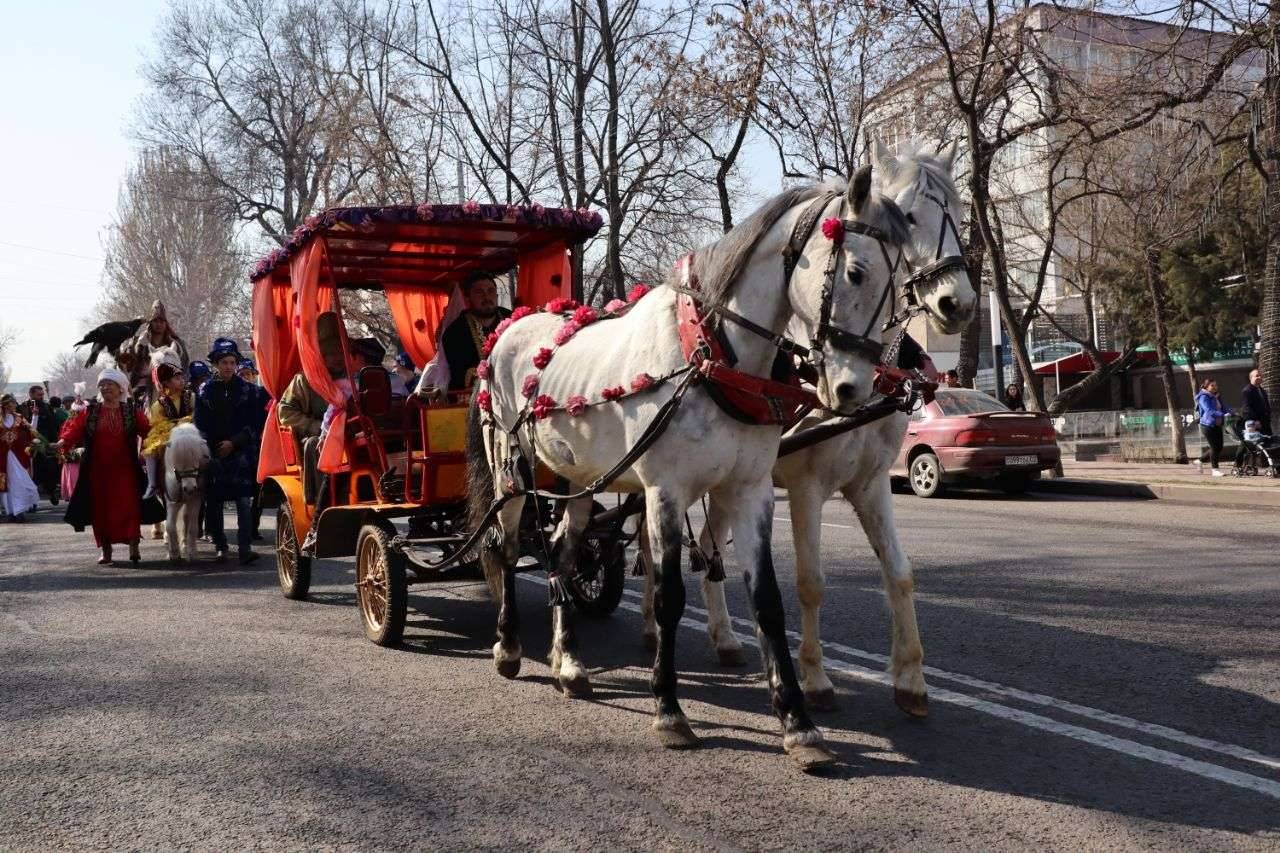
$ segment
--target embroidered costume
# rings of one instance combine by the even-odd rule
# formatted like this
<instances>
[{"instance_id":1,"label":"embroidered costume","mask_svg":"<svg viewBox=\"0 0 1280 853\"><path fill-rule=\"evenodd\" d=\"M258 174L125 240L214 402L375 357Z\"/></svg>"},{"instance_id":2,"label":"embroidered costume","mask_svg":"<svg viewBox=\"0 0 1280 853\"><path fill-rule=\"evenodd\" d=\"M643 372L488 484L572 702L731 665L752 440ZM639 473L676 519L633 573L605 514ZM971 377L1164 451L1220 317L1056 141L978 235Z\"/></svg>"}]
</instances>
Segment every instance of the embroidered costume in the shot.
<instances>
[{"instance_id":1,"label":"embroidered costume","mask_svg":"<svg viewBox=\"0 0 1280 853\"><path fill-rule=\"evenodd\" d=\"M98 546L133 543L138 540L142 521L141 500L145 484L142 470L138 462L138 440L147 436L151 425L145 414L133 408L126 398L119 407L109 408L99 403L91 403L86 410L75 415L63 427L61 438L67 448L83 445L85 451L77 481L66 512L66 520L78 533L91 524Z\"/></svg>"},{"instance_id":2,"label":"embroidered costume","mask_svg":"<svg viewBox=\"0 0 1280 853\"><path fill-rule=\"evenodd\" d=\"M39 497L37 488L29 473L31 461L30 450L36 433L24 418L17 414L6 413L0 416L0 515L18 517L31 510L38 504Z\"/></svg>"}]
</instances>

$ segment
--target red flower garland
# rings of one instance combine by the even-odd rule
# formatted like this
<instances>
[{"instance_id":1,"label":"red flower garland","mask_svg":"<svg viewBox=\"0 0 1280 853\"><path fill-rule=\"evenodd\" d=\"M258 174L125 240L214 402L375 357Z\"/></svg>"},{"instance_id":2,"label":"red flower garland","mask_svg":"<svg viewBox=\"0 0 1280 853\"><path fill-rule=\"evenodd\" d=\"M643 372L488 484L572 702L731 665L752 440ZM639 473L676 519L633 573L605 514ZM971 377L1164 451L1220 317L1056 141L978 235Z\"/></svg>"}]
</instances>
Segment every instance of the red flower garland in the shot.
<instances>
[{"instance_id":1,"label":"red flower garland","mask_svg":"<svg viewBox=\"0 0 1280 853\"><path fill-rule=\"evenodd\" d=\"M569 340L580 330L580 326L572 320L567 321L558 329L553 338L554 343L558 346L564 345Z\"/></svg>"},{"instance_id":2,"label":"red flower garland","mask_svg":"<svg viewBox=\"0 0 1280 853\"><path fill-rule=\"evenodd\" d=\"M491 376L491 369L489 361L486 359L481 361L477 364L476 373L477 377L482 380L488 380Z\"/></svg>"},{"instance_id":3,"label":"red flower garland","mask_svg":"<svg viewBox=\"0 0 1280 853\"><path fill-rule=\"evenodd\" d=\"M535 368L542 370L546 368L552 358L553 352L550 348L543 347L538 350L532 360Z\"/></svg>"},{"instance_id":4,"label":"red flower garland","mask_svg":"<svg viewBox=\"0 0 1280 853\"><path fill-rule=\"evenodd\" d=\"M843 221L837 217L829 217L823 221L821 225L822 231L825 237L835 243L843 243L845 236L845 227Z\"/></svg>"},{"instance_id":5,"label":"red flower garland","mask_svg":"<svg viewBox=\"0 0 1280 853\"><path fill-rule=\"evenodd\" d=\"M545 309L548 313L559 314L576 309L579 305L576 301L568 297L556 297L546 303Z\"/></svg>"},{"instance_id":6,"label":"red flower garland","mask_svg":"<svg viewBox=\"0 0 1280 853\"><path fill-rule=\"evenodd\" d=\"M481 390L476 395L476 402L479 408L483 411L488 412L492 412L492 400L490 392L486 390Z\"/></svg>"},{"instance_id":7,"label":"red flower garland","mask_svg":"<svg viewBox=\"0 0 1280 853\"><path fill-rule=\"evenodd\" d=\"M498 341L499 334L496 330L487 336L480 353L484 356L489 356Z\"/></svg>"},{"instance_id":8,"label":"red flower garland","mask_svg":"<svg viewBox=\"0 0 1280 853\"><path fill-rule=\"evenodd\" d=\"M532 398L537 392L539 384L539 378L537 374L529 374L524 379L522 385L522 395L526 398Z\"/></svg>"},{"instance_id":9,"label":"red flower garland","mask_svg":"<svg viewBox=\"0 0 1280 853\"><path fill-rule=\"evenodd\" d=\"M573 417L578 417L585 413L588 403L587 399L581 395L574 395L569 398L566 404L566 412Z\"/></svg>"},{"instance_id":10,"label":"red flower garland","mask_svg":"<svg viewBox=\"0 0 1280 853\"><path fill-rule=\"evenodd\" d=\"M599 315L594 307L583 305L575 310L572 316L572 321L580 326L585 326L595 322L599 319Z\"/></svg>"},{"instance_id":11,"label":"red flower garland","mask_svg":"<svg viewBox=\"0 0 1280 853\"><path fill-rule=\"evenodd\" d=\"M651 289L646 283L637 283L628 293L626 298L628 303L634 303L646 295Z\"/></svg>"},{"instance_id":12,"label":"red flower garland","mask_svg":"<svg viewBox=\"0 0 1280 853\"><path fill-rule=\"evenodd\" d=\"M649 389L654 385L655 381L654 377L646 373L640 373L632 379L630 384L631 388L634 392L641 392Z\"/></svg>"},{"instance_id":13,"label":"red flower garland","mask_svg":"<svg viewBox=\"0 0 1280 853\"><path fill-rule=\"evenodd\" d=\"M509 318L513 323L530 315L537 313L537 309L527 306L520 306L515 308Z\"/></svg>"},{"instance_id":14,"label":"red flower garland","mask_svg":"<svg viewBox=\"0 0 1280 853\"><path fill-rule=\"evenodd\" d=\"M532 413L535 420L539 420L544 419L554 412L557 406L556 401L548 395L544 394L538 396L534 401L532 408Z\"/></svg>"},{"instance_id":15,"label":"red flower garland","mask_svg":"<svg viewBox=\"0 0 1280 853\"><path fill-rule=\"evenodd\" d=\"M601 394L604 400L614 401L619 399L626 395L626 389L622 386L614 386L602 390Z\"/></svg>"},{"instance_id":16,"label":"red flower garland","mask_svg":"<svg viewBox=\"0 0 1280 853\"><path fill-rule=\"evenodd\" d=\"M604 305L604 311L611 314L616 312L625 307L629 304L624 300L615 298Z\"/></svg>"}]
</instances>

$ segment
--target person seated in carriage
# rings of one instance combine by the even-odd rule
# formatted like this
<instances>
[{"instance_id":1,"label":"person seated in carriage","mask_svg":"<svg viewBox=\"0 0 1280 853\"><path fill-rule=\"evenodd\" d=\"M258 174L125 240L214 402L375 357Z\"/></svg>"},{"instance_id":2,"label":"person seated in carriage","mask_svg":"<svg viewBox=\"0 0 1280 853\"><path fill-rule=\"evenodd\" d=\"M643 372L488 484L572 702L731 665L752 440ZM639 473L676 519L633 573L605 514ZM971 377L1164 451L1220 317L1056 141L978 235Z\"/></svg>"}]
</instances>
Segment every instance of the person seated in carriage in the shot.
<instances>
[{"instance_id":1,"label":"person seated in carriage","mask_svg":"<svg viewBox=\"0 0 1280 853\"><path fill-rule=\"evenodd\" d=\"M481 353L485 340L501 321L512 313L498 304L498 290L493 274L481 271L472 274L460 285L465 307L460 315L447 326L441 336L437 357L424 371L417 387L417 394L430 399L441 399L446 391L457 392L469 390L474 382L476 369L482 357Z\"/></svg>"},{"instance_id":2,"label":"person seated in carriage","mask_svg":"<svg viewBox=\"0 0 1280 853\"><path fill-rule=\"evenodd\" d=\"M394 358L394 366L391 376L391 388L393 396L407 397L416 389L420 378L416 371L416 367L410 355L406 352L401 352Z\"/></svg>"}]
</instances>

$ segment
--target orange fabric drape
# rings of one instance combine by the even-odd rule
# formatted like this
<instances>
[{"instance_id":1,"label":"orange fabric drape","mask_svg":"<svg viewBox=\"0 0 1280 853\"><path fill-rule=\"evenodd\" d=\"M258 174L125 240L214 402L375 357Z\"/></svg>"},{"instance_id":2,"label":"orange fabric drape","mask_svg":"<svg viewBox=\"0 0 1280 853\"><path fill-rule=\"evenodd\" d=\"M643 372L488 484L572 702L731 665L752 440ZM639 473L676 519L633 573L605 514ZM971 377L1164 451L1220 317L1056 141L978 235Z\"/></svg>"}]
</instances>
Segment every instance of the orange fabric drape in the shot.
<instances>
[{"instance_id":1,"label":"orange fabric drape","mask_svg":"<svg viewBox=\"0 0 1280 853\"><path fill-rule=\"evenodd\" d=\"M561 242L521 255L519 259L519 271L518 292L524 305L537 308L555 297L572 296L572 272L569 254L565 245Z\"/></svg>"},{"instance_id":2,"label":"orange fabric drape","mask_svg":"<svg viewBox=\"0 0 1280 853\"><path fill-rule=\"evenodd\" d=\"M290 261L290 275L296 299L296 312L298 352L302 370L312 388L328 403L338 407L338 412L332 421L324 444L321 448L318 466L321 471L333 472L341 465L345 454L346 396L338 384L330 375L320 348L317 333L317 317L334 306L334 288L327 274L327 252L323 240L315 240ZM343 340L344 352L346 347L345 334Z\"/></svg>"},{"instance_id":3,"label":"orange fabric drape","mask_svg":"<svg viewBox=\"0 0 1280 853\"><path fill-rule=\"evenodd\" d=\"M384 289L402 346L420 369L429 363L435 355L440 327L449 301L450 291L424 288L420 285L386 283Z\"/></svg>"},{"instance_id":4,"label":"orange fabric drape","mask_svg":"<svg viewBox=\"0 0 1280 853\"><path fill-rule=\"evenodd\" d=\"M254 286L252 304L252 342L263 385L271 397L258 462L257 479L260 483L268 476L285 473L285 457L276 417L276 402L292 377L300 369L292 322L292 289L286 278L273 276L258 281Z\"/></svg>"}]
</instances>

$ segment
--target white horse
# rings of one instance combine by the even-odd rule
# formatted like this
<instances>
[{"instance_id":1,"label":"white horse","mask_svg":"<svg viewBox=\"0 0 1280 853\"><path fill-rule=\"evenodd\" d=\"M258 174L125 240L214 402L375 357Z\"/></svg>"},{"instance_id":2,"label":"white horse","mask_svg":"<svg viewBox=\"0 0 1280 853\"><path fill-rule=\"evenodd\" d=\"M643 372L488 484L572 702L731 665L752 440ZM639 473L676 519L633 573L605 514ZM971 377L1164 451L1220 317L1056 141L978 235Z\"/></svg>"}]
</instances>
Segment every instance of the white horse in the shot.
<instances>
[{"instance_id":1,"label":"white horse","mask_svg":"<svg viewBox=\"0 0 1280 853\"><path fill-rule=\"evenodd\" d=\"M802 640L799 656L803 693L811 706L823 710L835 707L835 690L823 667L819 630L825 580L820 557L822 510L826 499L837 490L851 504L880 563L892 617L890 672L894 681L894 700L903 711L914 716L927 716L927 693L922 670L923 651L913 603L913 570L897 536L888 471L899 451L909 418L902 412L778 459L773 469L774 484L787 490L796 557L796 581L802 616ZM916 271L944 258L959 258L963 251L951 216L958 216L959 203L951 173L955 152L954 146L935 154L912 145L895 156L877 141L872 148L872 164L886 195L892 198L911 220L911 241L905 257ZM957 262L917 287L932 289L920 299L933 325L944 333L956 333L971 317L979 299L964 269ZM732 630L722 582L710 581L705 573L702 579L710 639L723 666L745 663L742 645ZM709 555L727 540L727 525L713 499L699 545ZM654 627L651 580L646 583L646 643L653 643ZM799 432L825 419L811 414L792 429ZM953 311L938 311L938 303L946 298Z\"/></svg>"},{"instance_id":2,"label":"white horse","mask_svg":"<svg viewBox=\"0 0 1280 853\"><path fill-rule=\"evenodd\" d=\"M172 429L164 455L164 484L167 514L165 530L169 558L172 563L191 562L197 558L197 538L201 508L204 495L204 472L210 458L207 442L193 423L183 423ZM181 514L182 536L177 532Z\"/></svg>"},{"instance_id":3,"label":"white horse","mask_svg":"<svg viewBox=\"0 0 1280 853\"><path fill-rule=\"evenodd\" d=\"M515 586L522 493L534 458L579 488L615 472L609 491L644 493L646 511L642 545L654 558L657 640L652 686L657 705L653 726L662 745L677 749L698 743L676 699L675 631L684 611L685 593L680 571L683 516L691 504L708 491L732 528L737 559L745 566L774 708L782 724L784 749L804 768L833 761L805 708L786 639L782 604L771 557L773 493L770 471L781 435L778 426L749 424L733 418L717 403L707 382L693 383L677 327L678 289L668 285L639 300L623 318L585 325L568 341L561 319L543 312L519 321L501 336L480 373L483 380L474 400L470 449L474 525L482 523L490 505L486 495L516 495L497 511L498 535L481 553L485 570L500 599L494 661L501 675L515 677L521 661ZM881 320L891 279L890 257L907 238L908 223L894 203L871 194L871 167L864 167L842 194L815 187L789 190L770 200L717 243L697 253L672 284L695 288L702 316L712 315L738 370L751 377L768 377L781 336L794 316L820 358L817 396L824 407L849 412L870 397L881 346ZM553 675L568 696L586 695L591 687L578 654L566 597L556 590L572 566L591 507L590 495L569 502L552 548ZM632 451L658 417L668 418L664 431L637 459Z\"/></svg>"}]
</instances>

